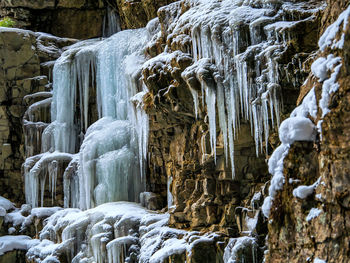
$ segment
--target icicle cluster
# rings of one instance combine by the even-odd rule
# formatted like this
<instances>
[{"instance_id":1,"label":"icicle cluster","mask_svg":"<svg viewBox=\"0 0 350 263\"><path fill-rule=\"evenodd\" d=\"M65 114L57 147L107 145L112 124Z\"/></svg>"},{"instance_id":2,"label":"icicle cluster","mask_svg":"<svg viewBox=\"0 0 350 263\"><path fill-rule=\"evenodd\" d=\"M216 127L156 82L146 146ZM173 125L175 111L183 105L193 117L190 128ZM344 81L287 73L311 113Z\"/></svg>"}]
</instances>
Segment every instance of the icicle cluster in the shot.
<instances>
[{"instance_id":1,"label":"icicle cluster","mask_svg":"<svg viewBox=\"0 0 350 263\"><path fill-rule=\"evenodd\" d=\"M279 126L282 103L280 93L279 77L280 71L278 60L287 47L292 35L292 30L300 23L304 23L313 19L311 10L306 7L298 21L294 21L294 17L290 13L289 9L297 8L290 3L263 1L193 1L189 0L185 2L192 7L181 16L176 18L166 29L168 36L167 43L175 43L186 36L186 32L190 31L192 50L187 50L192 54L195 64L186 69L182 76L187 82L193 97L196 118L198 117L201 105L207 110L210 136L211 153L215 158L216 153L217 121L222 134L226 161L230 158L232 169L234 177L234 140L242 119L249 121L252 135L255 141L257 155L263 152L263 141L267 152L269 132L272 127ZM194 89L188 80L193 76L201 82L202 91ZM176 2L171 8L176 8Z\"/></svg>"}]
</instances>

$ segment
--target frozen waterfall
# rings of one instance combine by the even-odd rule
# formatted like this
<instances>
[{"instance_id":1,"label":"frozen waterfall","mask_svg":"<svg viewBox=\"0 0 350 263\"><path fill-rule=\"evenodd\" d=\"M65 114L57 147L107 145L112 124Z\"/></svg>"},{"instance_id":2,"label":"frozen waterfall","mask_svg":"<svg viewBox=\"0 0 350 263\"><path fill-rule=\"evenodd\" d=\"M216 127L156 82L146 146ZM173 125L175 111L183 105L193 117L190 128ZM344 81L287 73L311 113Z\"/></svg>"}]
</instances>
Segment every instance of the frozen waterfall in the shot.
<instances>
[{"instance_id":1,"label":"frozen waterfall","mask_svg":"<svg viewBox=\"0 0 350 263\"><path fill-rule=\"evenodd\" d=\"M143 48L148 38L146 29L122 31L106 39L100 40L96 39L83 41L69 47L56 62L53 71L53 91L51 109L51 123L42 131L41 154L29 157L24 164L24 170L26 182L26 201L34 207L39 205L39 194L41 198L41 206L44 205L44 191L49 190L54 198L57 180L60 175L64 183L64 206L69 207L78 207L82 209L87 209L103 203L114 201L138 201L140 192L144 189L144 166L148 135L148 116L143 112L142 105L134 104L135 97L142 97L144 87L140 83L140 68L144 61ZM47 190L47 177L49 177L50 186Z\"/></svg>"}]
</instances>

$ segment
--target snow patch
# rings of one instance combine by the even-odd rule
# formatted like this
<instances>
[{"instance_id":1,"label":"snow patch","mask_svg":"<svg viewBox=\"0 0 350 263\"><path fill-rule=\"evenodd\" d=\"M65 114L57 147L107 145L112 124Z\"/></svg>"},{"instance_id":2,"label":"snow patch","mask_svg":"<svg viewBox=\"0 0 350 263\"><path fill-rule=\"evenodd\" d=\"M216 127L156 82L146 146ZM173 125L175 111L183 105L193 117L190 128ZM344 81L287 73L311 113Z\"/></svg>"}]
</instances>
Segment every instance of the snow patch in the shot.
<instances>
[{"instance_id":1,"label":"snow patch","mask_svg":"<svg viewBox=\"0 0 350 263\"><path fill-rule=\"evenodd\" d=\"M317 257L315 258L313 263L328 263L326 262L328 261L324 260L321 259Z\"/></svg>"},{"instance_id":2,"label":"snow patch","mask_svg":"<svg viewBox=\"0 0 350 263\"><path fill-rule=\"evenodd\" d=\"M313 87L304 98L302 103L296 108L292 111L291 116L292 117L297 117L297 116L306 118L310 116L313 118L316 118L317 114L317 103L316 99L315 88Z\"/></svg>"},{"instance_id":3,"label":"snow patch","mask_svg":"<svg viewBox=\"0 0 350 263\"><path fill-rule=\"evenodd\" d=\"M13 209L14 209L14 204L12 202L5 198L1 196L0 197L0 207L1 207L7 211Z\"/></svg>"},{"instance_id":4,"label":"snow patch","mask_svg":"<svg viewBox=\"0 0 350 263\"><path fill-rule=\"evenodd\" d=\"M247 248L251 250L250 252L252 257L252 261L249 262L256 263L257 261L257 253L258 245L256 239L253 237L240 237L238 238L231 238L228 244L225 249L224 254L224 263L232 263L245 262L244 256L245 258L245 256L243 251L247 249Z\"/></svg>"},{"instance_id":5,"label":"snow patch","mask_svg":"<svg viewBox=\"0 0 350 263\"><path fill-rule=\"evenodd\" d=\"M339 48L337 49L342 49L344 45L346 29L349 22L350 14L350 7L347 8L347 9L340 14L337 20L333 24L328 27L320 38L318 44L321 50L324 51L327 47L331 47L332 49ZM341 36L339 40L335 38L341 29Z\"/></svg>"},{"instance_id":6,"label":"snow patch","mask_svg":"<svg viewBox=\"0 0 350 263\"><path fill-rule=\"evenodd\" d=\"M323 210L321 210L317 208L312 208L309 212L306 218L306 219L308 222L315 218L319 216L322 211Z\"/></svg>"},{"instance_id":7,"label":"snow patch","mask_svg":"<svg viewBox=\"0 0 350 263\"><path fill-rule=\"evenodd\" d=\"M295 189L293 191L293 196L301 199L305 199L309 196L314 193L316 187L318 186L320 179L318 179L313 185L307 186L303 185L299 186Z\"/></svg>"},{"instance_id":8,"label":"snow patch","mask_svg":"<svg viewBox=\"0 0 350 263\"><path fill-rule=\"evenodd\" d=\"M307 118L303 117L291 117L282 122L282 123L279 129L279 135L280 141L284 144L289 144L289 145L294 143L294 141L314 141L315 139L315 126L311 120Z\"/></svg>"}]
</instances>

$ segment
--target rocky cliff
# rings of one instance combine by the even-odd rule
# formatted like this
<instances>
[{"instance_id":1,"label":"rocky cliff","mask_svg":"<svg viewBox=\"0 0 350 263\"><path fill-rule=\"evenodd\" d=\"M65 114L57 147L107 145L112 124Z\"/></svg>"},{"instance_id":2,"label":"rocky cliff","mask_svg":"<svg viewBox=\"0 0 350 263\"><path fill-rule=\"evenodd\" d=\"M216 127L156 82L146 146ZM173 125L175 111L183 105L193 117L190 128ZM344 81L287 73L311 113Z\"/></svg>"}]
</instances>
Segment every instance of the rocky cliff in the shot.
<instances>
[{"instance_id":1,"label":"rocky cliff","mask_svg":"<svg viewBox=\"0 0 350 263\"><path fill-rule=\"evenodd\" d=\"M319 130L319 136L314 143L294 143L285 159L284 166L285 181L290 183L284 185L283 190L278 193L275 200L269 226L269 252L267 259L271 262L281 262L287 259L291 262L303 262L307 257L310 261L316 258L323 259L327 262L345 262L349 260L347 255L348 245L348 228L347 223L348 211L348 196L347 183L349 179L347 174L348 160L347 129L346 113L348 77L348 47L349 17L342 12L349 5L343 1L339 1L333 5L329 4L323 15L324 26L321 31L325 36L319 40L320 49L315 56L314 69L300 90L299 104L310 89L314 89L319 108L314 110L318 114L311 117ZM316 62L333 56L338 58L337 66L331 66L324 71L325 75L320 77ZM301 196L294 190L306 185L314 185L313 189L305 196ZM334 92L325 91L327 85L336 82ZM328 27L334 19L338 19L332 27ZM339 46L331 44L339 42L343 42Z\"/></svg>"},{"instance_id":2,"label":"rocky cliff","mask_svg":"<svg viewBox=\"0 0 350 263\"><path fill-rule=\"evenodd\" d=\"M53 257L61 262L76 260L94 260L100 262L236 262L349 262L348 210L349 206L348 173L349 152L347 114L350 41L350 14L348 1L199 1L119 1L53 1L0 1L0 16L14 16L19 26L65 36L88 38L102 35L111 9L119 20L121 29L147 27L149 40L144 48L144 60L132 76L137 91L143 91L139 99L132 98L133 103L148 115L148 137L145 192L141 194L141 203L148 208L166 214L155 215L138 206L132 208L140 216L134 217L121 205L112 206L118 213L110 214L101 206L88 211L72 210L52 211L47 214L21 207L5 209L8 215L3 228L17 234L24 233L33 237L39 235L31 225L33 221L41 230L43 219L51 215L40 235L41 242L34 245L27 255L28 262L40 262ZM2 175L0 181L1 195L19 204L24 203L23 186L20 169L25 158L42 154L41 135L50 122L50 95L53 63L74 40L24 30L0 29L1 61L0 82L2 155L0 161ZM63 176L69 170L76 174L81 164L71 156L59 166L55 203L51 199L51 191L44 181L44 205L64 205ZM89 123L97 119L98 98L90 100ZM89 96L96 97L95 83L88 80ZM76 106L75 120L84 106L81 100ZM23 169L32 169L41 156ZM15 213L22 215L20 224L15 222ZM68 225L81 227L81 233ZM78 51L68 55L76 58ZM8 256L20 258L21 253ZM37 122L43 122L39 131Z\"/></svg>"}]
</instances>

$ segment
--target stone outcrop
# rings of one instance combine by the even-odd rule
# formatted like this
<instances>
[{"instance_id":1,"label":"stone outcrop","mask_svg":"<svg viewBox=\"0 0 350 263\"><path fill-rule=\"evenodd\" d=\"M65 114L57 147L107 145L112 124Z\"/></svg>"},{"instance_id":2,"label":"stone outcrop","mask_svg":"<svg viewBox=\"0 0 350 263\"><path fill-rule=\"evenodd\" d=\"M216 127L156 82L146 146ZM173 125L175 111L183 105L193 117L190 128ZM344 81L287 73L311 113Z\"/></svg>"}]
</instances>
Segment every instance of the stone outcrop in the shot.
<instances>
[{"instance_id":1,"label":"stone outcrop","mask_svg":"<svg viewBox=\"0 0 350 263\"><path fill-rule=\"evenodd\" d=\"M62 37L70 37L80 39L84 39L96 37L100 37L108 31L109 16L114 15L119 16L120 21L114 21L121 24L116 26L115 31L119 26L123 29L131 29L145 27L149 21L157 16L158 9L175 1L176 0L133 0L131 1L121 0L50 0L46 1L42 0L34 0L30 1L24 0L0 0L0 17L10 17L16 22L15 27L37 31L45 32Z\"/></svg>"}]
</instances>

